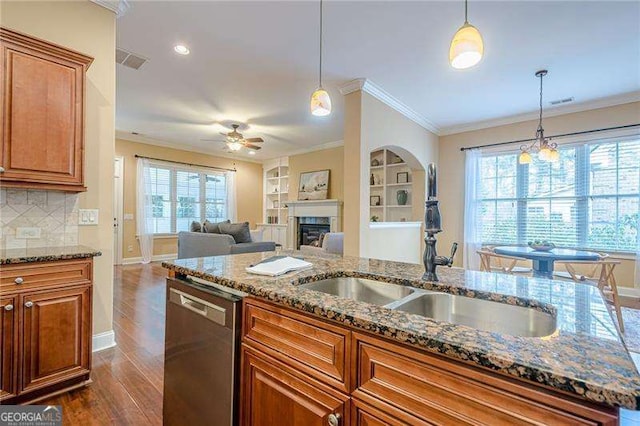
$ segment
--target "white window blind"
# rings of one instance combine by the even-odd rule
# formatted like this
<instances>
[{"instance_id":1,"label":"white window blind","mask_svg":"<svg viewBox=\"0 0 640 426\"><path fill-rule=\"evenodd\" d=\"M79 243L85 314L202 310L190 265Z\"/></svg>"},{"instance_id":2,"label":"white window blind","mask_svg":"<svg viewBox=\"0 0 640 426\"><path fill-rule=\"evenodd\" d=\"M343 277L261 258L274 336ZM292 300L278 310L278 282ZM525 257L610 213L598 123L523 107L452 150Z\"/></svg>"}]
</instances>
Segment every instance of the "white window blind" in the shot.
<instances>
[{"instance_id":1,"label":"white window blind","mask_svg":"<svg viewBox=\"0 0 640 426\"><path fill-rule=\"evenodd\" d=\"M217 222L230 219L229 214L226 178L225 173L220 173L205 171L201 169L185 167L176 167L160 164L154 164L149 168L152 182L152 193L154 232L158 234L188 231L192 221L202 222L206 219L213 222Z\"/></svg>"},{"instance_id":2,"label":"white window blind","mask_svg":"<svg viewBox=\"0 0 640 426\"><path fill-rule=\"evenodd\" d=\"M561 247L581 248L607 251L636 252L638 215L640 210L640 138L630 140L593 142L587 144L559 147L560 159L557 163L542 162L535 157L530 165L519 165L517 153L504 153L485 156L482 160L482 195L481 212L483 219L481 230L483 242L487 244L524 244L533 240L548 240Z\"/></svg>"}]
</instances>

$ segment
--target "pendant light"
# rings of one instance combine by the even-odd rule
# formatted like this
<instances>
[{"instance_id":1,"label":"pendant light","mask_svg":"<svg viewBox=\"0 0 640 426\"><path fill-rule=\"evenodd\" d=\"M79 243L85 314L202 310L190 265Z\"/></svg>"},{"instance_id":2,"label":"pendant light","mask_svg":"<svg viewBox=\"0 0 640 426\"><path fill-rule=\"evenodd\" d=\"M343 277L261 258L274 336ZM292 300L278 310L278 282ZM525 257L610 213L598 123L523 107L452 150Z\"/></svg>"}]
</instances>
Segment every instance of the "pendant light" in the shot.
<instances>
[{"instance_id":1,"label":"pendant light","mask_svg":"<svg viewBox=\"0 0 640 426\"><path fill-rule=\"evenodd\" d=\"M322 58L323 36L323 1L320 0L320 19L319 62L319 83L318 87L311 96L310 107L312 114L316 116L326 116L330 114L332 109L330 96L327 91L322 88Z\"/></svg>"},{"instance_id":2,"label":"pendant light","mask_svg":"<svg viewBox=\"0 0 640 426\"><path fill-rule=\"evenodd\" d=\"M548 162L555 162L559 160L560 156L557 148L557 144L549 141L544 135L544 130L542 126L542 115L543 111L542 107L543 95L543 77L547 75L548 71L546 70L540 70L535 73L535 76L540 79L539 104L539 121L535 139L530 145L524 145L520 147L521 152L519 156L519 164L530 164L532 160L531 152L538 152L538 159Z\"/></svg>"},{"instance_id":3,"label":"pendant light","mask_svg":"<svg viewBox=\"0 0 640 426\"><path fill-rule=\"evenodd\" d=\"M451 42L449 54L449 60L452 67L458 69L465 69L470 68L477 64L482 58L484 49L482 37L478 30L472 25L468 23L467 0L465 0L465 19L464 23L455 34Z\"/></svg>"}]
</instances>

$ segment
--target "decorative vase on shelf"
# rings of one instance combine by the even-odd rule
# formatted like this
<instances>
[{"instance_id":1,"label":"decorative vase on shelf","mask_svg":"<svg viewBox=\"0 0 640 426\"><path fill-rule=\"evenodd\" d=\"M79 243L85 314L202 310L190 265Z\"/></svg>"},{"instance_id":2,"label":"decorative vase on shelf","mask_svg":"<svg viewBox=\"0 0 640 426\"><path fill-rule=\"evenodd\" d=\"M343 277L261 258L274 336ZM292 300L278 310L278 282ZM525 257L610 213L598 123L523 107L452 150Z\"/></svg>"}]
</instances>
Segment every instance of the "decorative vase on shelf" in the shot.
<instances>
[{"instance_id":1,"label":"decorative vase on shelf","mask_svg":"<svg viewBox=\"0 0 640 426\"><path fill-rule=\"evenodd\" d=\"M370 184L371 186L375 185L375 178L374 174L371 174L370 180Z\"/></svg>"},{"instance_id":2,"label":"decorative vase on shelf","mask_svg":"<svg viewBox=\"0 0 640 426\"><path fill-rule=\"evenodd\" d=\"M408 198L408 191L406 190L398 190L397 193L397 199L398 205L406 205Z\"/></svg>"}]
</instances>

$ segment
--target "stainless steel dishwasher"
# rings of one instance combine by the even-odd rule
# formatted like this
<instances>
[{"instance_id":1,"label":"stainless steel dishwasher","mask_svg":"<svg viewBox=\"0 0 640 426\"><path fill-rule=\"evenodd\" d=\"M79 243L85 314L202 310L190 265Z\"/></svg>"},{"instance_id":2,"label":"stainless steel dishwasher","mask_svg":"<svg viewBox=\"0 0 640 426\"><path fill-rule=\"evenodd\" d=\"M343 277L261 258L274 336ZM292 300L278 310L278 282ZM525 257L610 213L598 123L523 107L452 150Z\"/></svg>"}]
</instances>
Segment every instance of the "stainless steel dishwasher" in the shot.
<instances>
[{"instance_id":1,"label":"stainless steel dishwasher","mask_svg":"<svg viewBox=\"0 0 640 426\"><path fill-rule=\"evenodd\" d=\"M203 285L191 279L183 280L167 278L167 291L164 378L163 421L165 425L238 425L239 367L239 351L241 327L241 296L219 289Z\"/></svg>"}]
</instances>

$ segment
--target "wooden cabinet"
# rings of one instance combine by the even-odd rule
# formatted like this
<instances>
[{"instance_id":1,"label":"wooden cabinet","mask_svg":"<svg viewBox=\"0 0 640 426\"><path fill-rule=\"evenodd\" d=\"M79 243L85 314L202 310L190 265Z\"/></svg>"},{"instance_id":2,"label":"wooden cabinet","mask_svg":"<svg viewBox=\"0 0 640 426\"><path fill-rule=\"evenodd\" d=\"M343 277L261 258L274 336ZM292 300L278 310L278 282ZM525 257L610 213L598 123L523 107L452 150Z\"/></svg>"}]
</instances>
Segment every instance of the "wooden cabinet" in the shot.
<instances>
[{"instance_id":1,"label":"wooden cabinet","mask_svg":"<svg viewBox=\"0 0 640 426\"><path fill-rule=\"evenodd\" d=\"M492 371L407 346L270 303L246 297L244 304L242 366L242 397L241 416L243 426L256 426L277 424L292 425L327 425L330 414L340 414L340 425L351 424L360 426L403 425L506 425L529 424L578 425L617 425L619 410L602 406L529 382L499 375Z\"/></svg>"},{"instance_id":2,"label":"wooden cabinet","mask_svg":"<svg viewBox=\"0 0 640 426\"><path fill-rule=\"evenodd\" d=\"M78 260L2 266L2 293L0 315L2 334L0 338L2 367L0 400L5 404L20 403L44 396L56 390L84 384L89 378L91 366L92 312L92 260ZM52 274L46 274L48 267Z\"/></svg>"},{"instance_id":3,"label":"wooden cabinet","mask_svg":"<svg viewBox=\"0 0 640 426\"><path fill-rule=\"evenodd\" d=\"M242 426L270 426L274 425L285 426L325 426L334 422L336 426L345 426L349 424L349 397L340 393L321 383L310 378L302 376L293 369L280 362L263 354L258 355L244 344L242 351L242 380L243 378L241 421Z\"/></svg>"},{"instance_id":4,"label":"wooden cabinet","mask_svg":"<svg viewBox=\"0 0 640 426\"><path fill-rule=\"evenodd\" d=\"M18 331L18 323L16 313L16 309L18 301L18 296L2 296L0 299L0 362L0 401L13 397L17 395L17 353L18 345L14 343L16 339Z\"/></svg>"},{"instance_id":5,"label":"wooden cabinet","mask_svg":"<svg viewBox=\"0 0 640 426\"><path fill-rule=\"evenodd\" d=\"M89 373L90 369L91 327L90 309L91 299L91 285L66 289L24 294L21 299L22 305L22 336L23 340L21 392L37 389L71 378Z\"/></svg>"},{"instance_id":6,"label":"wooden cabinet","mask_svg":"<svg viewBox=\"0 0 640 426\"><path fill-rule=\"evenodd\" d=\"M2 69L2 83L0 87L0 116L2 120L2 138L0 142L0 180L4 186L79 191L85 190L83 176L85 73L93 59L77 52L0 27L0 57Z\"/></svg>"}]
</instances>

